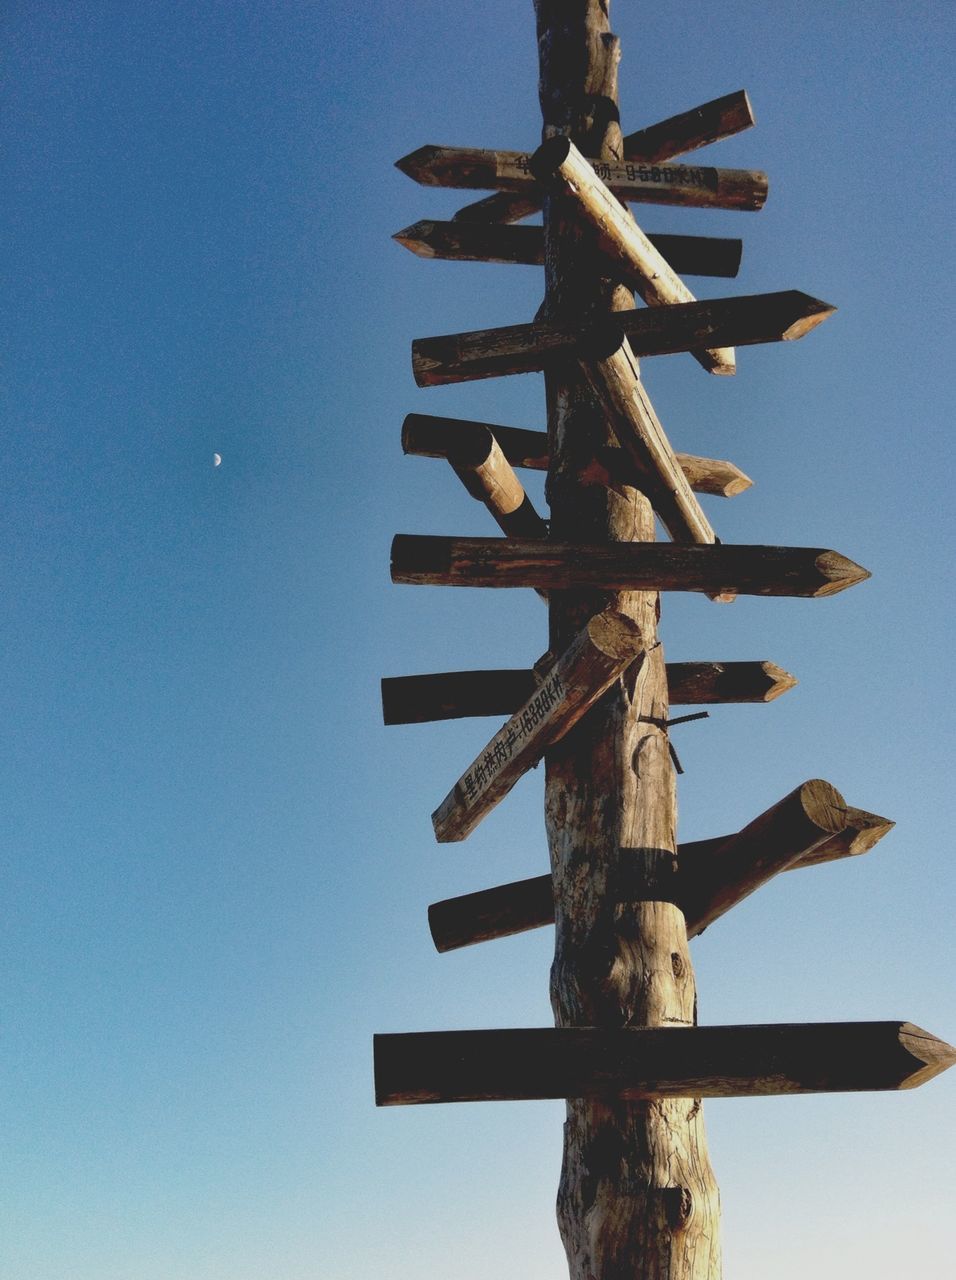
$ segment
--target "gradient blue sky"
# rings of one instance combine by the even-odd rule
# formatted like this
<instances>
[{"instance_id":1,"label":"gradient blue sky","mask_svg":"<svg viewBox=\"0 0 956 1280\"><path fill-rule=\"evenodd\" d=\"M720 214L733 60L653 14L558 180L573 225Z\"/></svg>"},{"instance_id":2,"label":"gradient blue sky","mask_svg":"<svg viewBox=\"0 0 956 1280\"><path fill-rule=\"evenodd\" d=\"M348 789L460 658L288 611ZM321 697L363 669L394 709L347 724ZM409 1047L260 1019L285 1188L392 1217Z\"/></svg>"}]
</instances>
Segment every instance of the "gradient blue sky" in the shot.
<instances>
[{"instance_id":1,"label":"gradient blue sky","mask_svg":"<svg viewBox=\"0 0 956 1280\"><path fill-rule=\"evenodd\" d=\"M0 24L7 59L3 95L3 464L0 468L0 781L3 803L0 957L0 1278L7 1280L419 1280L549 1280L566 1272L553 1214L563 1107L556 1102L374 1110L370 1038L375 1031L548 1024L549 931L437 957L426 930L429 901L545 870L539 770L462 845L437 847L428 814L496 726L490 721L383 729L377 692L381 674L530 663L545 646L545 614L533 594L390 587L387 549L393 532L493 533L445 464L401 457L400 420L411 410L543 426L539 376L420 391L410 375L412 337L530 319L543 288L537 269L420 262L388 239L416 218L449 216L460 197L414 186L392 162L423 143L533 148L539 131L532 3L228 3L9 3ZM929 3L617 4L611 16L624 45L620 95L626 131L743 86L751 92L759 128L701 154L714 163L767 169L771 196L760 215L644 208L646 229L744 236L744 264L738 281L690 280L702 297L797 287L838 305L837 315L799 344L740 351L737 379L710 379L685 355L644 362L648 386L676 449L734 458L757 482L744 497L707 505L722 540L832 546L871 568L873 580L829 601L739 600L731 609L675 594L664 600L663 637L671 659L771 658L799 676L799 688L768 707L727 707L680 732L682 838L732 831L809 776L831 779L852 803L894 817L899 826L868 858L779 878L694 943L702 1022L906 1018L956 1040L952 932L952 355L951 7ZM956 1072L910 1094L710 1102L705 1114L723 1199L727 1280L941 1275L950 1250Z\"/></svg>"}]
</instances>

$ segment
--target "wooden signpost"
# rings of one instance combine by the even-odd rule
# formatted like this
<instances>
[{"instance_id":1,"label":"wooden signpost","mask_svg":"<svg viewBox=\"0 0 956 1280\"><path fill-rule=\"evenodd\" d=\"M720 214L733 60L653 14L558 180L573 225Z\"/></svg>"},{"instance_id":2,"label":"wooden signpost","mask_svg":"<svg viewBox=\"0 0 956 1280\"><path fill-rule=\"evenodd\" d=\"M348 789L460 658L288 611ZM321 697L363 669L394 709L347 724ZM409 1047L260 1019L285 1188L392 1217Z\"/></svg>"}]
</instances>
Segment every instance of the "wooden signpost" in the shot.
<instances>
[{"instance_id":1,"label":"wooden signpost","mask_svg":"<svg viewBox=\"0 0 956 1280\"><path fill-rule=\"evenodd\" d=\"M805 782L735 834L677 844L675 758L669 734L671 704L768 703L795 686L796 679L769 661L665 663L656 630L662 591L696 591L721 600L741 594L811 598L836 594L870 576L842 553L819 548L721 544L696 495L735 496L752 483L732 462L680 453L671 444L641 381L639 358L687 351L710 373L734 373L737 347L801 338L834 311L830 305L793 290L699 301L682 275L735 276L741 242L643 232L626 207L632 202L757 211L767 196L766 175L675 160L754 124L747 94L736 92L625 136L617 120L618 41L609 30L608 0L535 0L544 140L536 152L424 145L397 165L422 185L493 191L444 222L422 220L394 237L421 257L543 266L545 299L534 321L413 341L412 370L420 387L543 371L548 409L547 431L411 413L402 426L402 447L408 455L444 459L505 536L474 538L397 535L392 546L392 581L409 584L536 589L549 602L547 653L532 667L391 677L381 681L385 723L405 724L486 714L508 717L431 816L439 842L462 842L532 765L545 761L545 816L550 873L433 903L427 915L435 945L442 952L552 924L556 940L550 983L555 1028L411 1033L374 1038L376 1102L384 1104L565 1097L568 1108L557 1216L573 1280L719 1280L719 1196L707 1153L701 1098L910 1088L956 1062L956 1050L909 1022L700 1027L688 942L777 874L867 852L893 822L852 806L821 778ZM516 472L548 470L548 514L535 510ZM672 540L655 543L655 512ZM511 225L541 210L542 226Z\"/></svg>"}]
</instances>

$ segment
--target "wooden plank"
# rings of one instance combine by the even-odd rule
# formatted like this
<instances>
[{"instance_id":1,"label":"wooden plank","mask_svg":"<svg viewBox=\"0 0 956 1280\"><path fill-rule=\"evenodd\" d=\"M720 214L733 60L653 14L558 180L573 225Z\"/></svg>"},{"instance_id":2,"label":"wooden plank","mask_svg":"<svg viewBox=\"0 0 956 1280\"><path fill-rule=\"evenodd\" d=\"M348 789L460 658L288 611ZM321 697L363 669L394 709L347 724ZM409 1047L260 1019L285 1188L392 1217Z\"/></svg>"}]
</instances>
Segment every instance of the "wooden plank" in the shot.
<instances>
[{"instance_id":1,"label":"wooden plank","mask_svg":"<svg viewBox=\"0 0 956 1280\"><path fill-rule=\"evenodd\" d=\"M569 197L594 238L596 247L609 266L601 273L630 283L649 306L668 306L696 301L695 296L577 149L569 138L558 135L545 141L530 159L532 171L544 187ZM724 375L733 374L736 366L733 348L702 348L692 353L708 372Z\"/></svg>"},{"instance_id":2,"label":"wooden plank","mask_svg":"<svg viewBox=\"0 0 956 1280\"><path fill-rule=\"evenodd\" d=\"M436 949L442 952L527 931L555 923L551 875L547 874L432 903L428 909L429 927ZM862 854L870 850L894 825L892 821L847 805L843 828L810 847L782 869L791 871ZM678 867L682 869L681 880L692 881L696 873L702 872L739 833L682 843L678 847Z\"/></svg>"},{"instance_id":3,"label":"wooden plank","mask_svg":"<svg viewBox=\"0 0 956 1280\"><path fill-rule=\"evenodd\" d=\"M669 160L743 131L756 123L746 91L741 90L704 104L624 137L622 154L625 160L651 163ZM541 201L503 192L464 207L454 215L456 219L472 219L491 222L510 223L539 211Z\"/></svg>"},{"instance_id":4,"label":"wooden plank","mask_svg":"<svg viewBox=\"0 0 956 1280\"><path fill-rule=\"evenodd\" d=\"M418 256L433 259L541 266L544 261L544 235L542 226L512 226L495 223L421 220L394 234L392 238ZM742 241L737 239L659 234L649 232L647 237L673 270L683 274L733 278L738 274L742 253Z\"/></svg>"},{"instance_id":5,"label":"wooden plank","mask_svg":"<svg viewBox=\"0 0 956 1280\"><path fill-rule=\"evenodd\" d=\"M956 1048L909 1022L875 1021L727 1026L612 1028L550 1028L412 1033L374 1036L376 1102L379 1106L461 1101L581 1098L631 1100L666 1098L741 1097L818 1093L899 1090L919 1086L956 1063Z\"/></svg>"},{"instance_id":6,"label":"wooden plank","mask_svg":"<svg viewBox=\"0 0 956 1280\"><path fill-rule=\"evenodd\" d=\"M386 725L420 723L476 716L510 715L526 701L538 682L533 668L449 672L385 678L381 682L384 721ZM777 698L797 684L796 678L769 661L718 663L667 663L666 670L671 704L765 703Z\"/></svg>"},{"instance_id":7,"label":"wooden plank","mask_svg":"<svg viewBox=\"0 0 956 1280\"><path fill-rule=\"evenodd\" d=\"M756 120L746 90L740 90L708 102L625 136L623 140L623 152L625 159L653 162L665 161L735 135L753 126Z\"/></svg>"},{"instance_id":8,"label":"wooden plank","mask_svg":"<svg viewBox=\"0 0 956 1280\"><path fill-rule=\"evenodd\" d=\"M623 614L610 608L592 618L542 680L522 708L500 730L459 779L431 817L437 841L441 843L463 840L512 788L521 776L541 759L546 748L564 736L626 668L630 667L644 652L639 628Z\"/></svg>"},{"instance_id":9,"label":"wooden plank","mask_svg":"<svg viewBox=\"0 0 956 1280\"><path fill-rule=\"evenodd\" d=\"M761 209L767 197L768 181L766 174L752 170L723 169L691 164L647 164L636 161L613 162L601 159L595 162L597 172L619 199L631 202L755 211ZM528 152L452 147L426 144L398 160L395 166L421 185L460 189L491 189L530 194L540 200L541 190L530 168Z\"/></svg>"},{"instance_id":10,"label":"wooden plank","mask_svg":"<svg viewBox=\"0 0 956 1280\"><path fill-rule=\"evenodd\" d=\"M672 354L712 346L740 346L799 339L833 313L834 307L797 290L677 304L666 308L631 310L608 318L599 325L558 324L545 321L417 339L412 343L412 367L419 387L544 370L556 360L583 357L614 349L625 336L637 357Z\"/></svg>"},{"instance_id":11,"label":"wooden plank","mask_svg":"<svg viewBox=\"0 0 956 1280\"><path fill-rule=\"evenodd\" d=\"M813 598L832 595L870 577L869 572L837 552L824 549L730 545L690 546L664 543L580 545L507 539L396 535L392 545L392 582L407 584L485 587L531 587L550 591L583 588L602 590L676 590L715 593L731 591L746 594Z\"/></svg>"},{"instance_id":12,"label":"wooden plank","mask_svg":"<svg viewBox=\"0 0 956 1280\"><path fill-rule=\"evenodd\" d=\"M508 461L514 466L546 471L549 459L547 433L480 422L419 414L408 414L403 422L402 447L405 454L450 459L459 450L480 451L489 434L494 436ZM729 498L745 491L754 482L738 467L729 461L676 452L675 459L693 491ZM647 474L619 448L604 448L595 460L596 467L618 480L627 477L638 487L648 480ZM629 467L634 473L628 477Z\"/></svg>"}]
</instances>

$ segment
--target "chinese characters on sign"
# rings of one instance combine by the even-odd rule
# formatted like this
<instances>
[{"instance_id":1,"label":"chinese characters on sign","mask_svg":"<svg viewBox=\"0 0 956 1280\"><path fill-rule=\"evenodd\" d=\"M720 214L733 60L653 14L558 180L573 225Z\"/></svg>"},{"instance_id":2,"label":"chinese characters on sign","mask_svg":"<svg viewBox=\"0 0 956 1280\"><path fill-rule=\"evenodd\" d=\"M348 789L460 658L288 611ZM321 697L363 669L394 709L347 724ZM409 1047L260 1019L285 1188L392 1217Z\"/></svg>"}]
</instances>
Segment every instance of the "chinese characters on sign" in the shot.
<instances>
[{"instance_id":1,"label":"chinese characters on sign","mask_svg":"<svg viewBox=\"0 0 956 1280\"><path fill-rule=\"evenodd\" d=\"M479 795L528 740L551 709L564 699L566 692L559 670L549 674L522 710L512 718L497 735L463 778L461 784L465 800L469 803Z\"/></svg>"}]
</instances>

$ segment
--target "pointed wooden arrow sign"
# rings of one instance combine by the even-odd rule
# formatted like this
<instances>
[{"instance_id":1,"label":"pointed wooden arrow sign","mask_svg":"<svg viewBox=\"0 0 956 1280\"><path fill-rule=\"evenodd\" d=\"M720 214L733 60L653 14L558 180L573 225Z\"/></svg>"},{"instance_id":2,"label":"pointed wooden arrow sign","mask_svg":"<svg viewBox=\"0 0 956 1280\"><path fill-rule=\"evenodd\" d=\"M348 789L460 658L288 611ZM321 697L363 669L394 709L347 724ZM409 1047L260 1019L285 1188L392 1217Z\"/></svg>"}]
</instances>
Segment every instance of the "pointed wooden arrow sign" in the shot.
<instances>
[{"instance_id":1,"label":"pointed wooden arrow sign","mask_svg":"<svg viewBox=\"0 0 956 1280\"><path fill-rule=\"evenodd\" d=\"M684 303L664 308L634 310L615 314L598 328L540 322L417 339L412 344L412 369L418 385L425 386L539 371L558 358L587 357L615 350L624 336L637 357L671 354L716 346L740 346L799 339L833 313L835 307L798 291L781 292Z\"/></svg>"},{"instance_id":2,"label":"pointed wooden arrow sign","mask_svg":"<svg viewBox=\"0 0 956 1280\"><path fill-rule=\"evenodd\" d=\"M544 236L542 226L514 226L492 223L422 220L394 234L393 239L422 258L510 264L544 265ZM674 271L682 274L732 278L738 274L742 253L742 240L648 233L648 239Z\"/></svg>"},{"instance_id":3,"label":"pointed wooden arrow sign","mask_svg":"<svg viewBox=\"0 0 956 1280\"><path fill-rule=\"evenodd\" d=\"M507 460L514 466L537 470L547 470L549 458L547 434L539 431L423 414L408 414L404 420L402 432L402 449L408 455L453 459L463 452L476 455L489 449L491 439L496 440ZM739 467L728 461L676 452L674 456L692 490L722 497L737 496L754 483ZM632 482L639 488L647 473L637 469L629 477L628 468L637 465L618 448L606 448L595 461L595 468L621 482Z\"/></svg>"},{"instance_id":4,"label":"pointed wooden arrow sign","mask_svg":"<svg viewBox=\"0 0 956 1280\"><path fill-rule=\"evenodd\" d=\"M895 825L891 820L845 805L834 822L816 820L812 788L807 784L736 834L680 844L678 848L678 903L685 912L688 936L693 937L777 871L805 868L866 853ZM428 908L429 927L437 950L441 952L553 924L554 912L551 876L544 875L433 903ZM825 814L826 784L822 784L823 806L816 804ZM828 833L827 825L840 828Z\"/></svg>"},{"instance_id":5,"label":"pointed wooden arrow sign","mask_svg":"<svg viewBox=\"0 0 956 1280\"><path fill-rule=\"evenodd\" d=\"M768 188L767 175L758 171L723 169L681 164L654 164L626 161L618 164L595 162L598 174L619 199L635 202L757 211L765 204ZM492 189L522 193L528 190L540 199L540 189L530 168L528 152L449 147L428 144L396 161L396 167L421 185L466 189Z\"/></svg>"},{"instance_id":6,"label":"pointed wooden arrow sign","mask_svg":"<svg viewBox=\"0 0 956 1280\"><path fill-rule=\"evenodd\" d=\"M602 590L672 590L796 597L830 596L870 577L869 572L835 551L817 548L797 548L723 544L696 546L661 543L613 543L592 545L488 538L455 538L419 535L396 535L392 544L391 576L393 583L482 587L530 587L548 590L591 588Z\"/></svg>"},{"instance_id":7,"label":"pointed wooden arrow sign","mask_svg":"<svg viewBox=\"0 0 956 1280\"><path fill-rule=\"evenodd\" d=\"M622 152L624 160L651 163L669 160L741 132L756 123L746 90L741 90L714 100L623 137ZM506 223L531 215L540 209L541 201L526 194L500 192L465 207L455 214L454 218Z\"/></svg>"},{"instance_id":8,"label":"pointed wooden arrow sign","mask_svg":"<svg viewBox=\"0 0 956 1280\"><path fill-rule=\"evenodd\" d=\"M462 1101L579 1098L634 1100L682 1097L734 1097L900 1089L918 1087L956 1062L956 1049L910 1022L889 1021L626 1029L560 1028L412 1033L374 1036L376 1104L385 1105Z\"/></svg>"},{"instance_id":9,"label":"pointed wooden arrow sign","mask_svg":"<svg viewBox=\"0 0 956 1280\"><path fill-rule=\"evenodd\" d=\"M592 618L546 675L520 710L502 727L452 789L431 817L438 842L462 841L513 787L520 777L541 759L546 748L563 737L626 668L642 656L642 641L636 623L610 608Z\"/></svg>"},{"instance_id":10,"label":"pointed wooden arrow sign","mask_svg":"<svg viewBox=\"0 0 956 1280\"><path fill-rule=\"evenodd\" d=\"M475 716L510 715L524 703L538 684L538 675L532 668L450 672L385 678L381 682L384 723L388 725L421 723ZM776 698L797 685L796 678L770 662L691 662L666 664L670 704L766 703Z\"/></svg>"}]
</instances>

